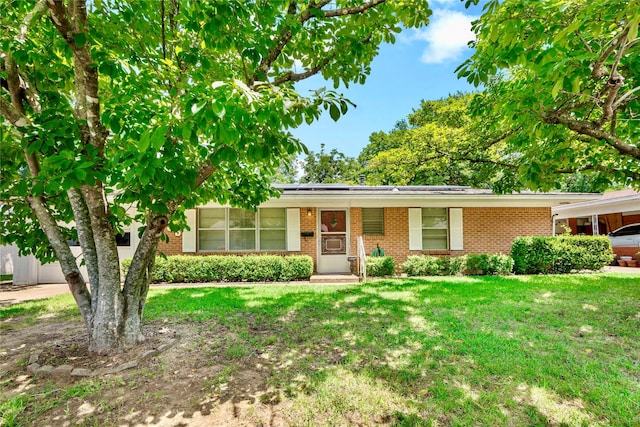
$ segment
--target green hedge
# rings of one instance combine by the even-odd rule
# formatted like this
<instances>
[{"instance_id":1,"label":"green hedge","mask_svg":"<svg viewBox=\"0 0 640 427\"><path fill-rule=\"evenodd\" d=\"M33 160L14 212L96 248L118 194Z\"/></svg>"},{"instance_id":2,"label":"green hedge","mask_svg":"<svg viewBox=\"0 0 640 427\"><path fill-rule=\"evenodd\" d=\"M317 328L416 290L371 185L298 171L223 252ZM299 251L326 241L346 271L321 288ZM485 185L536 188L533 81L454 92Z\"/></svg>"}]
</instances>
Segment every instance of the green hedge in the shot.
<instances>
[{"instance_id":1,"label":"green hedge","mask_svg":"<svg viewBox=\"0 0 640 427\"><path fill-rule=\"evenodd\" d=\"M409 276L450 276L462 274L471 275L506 275L510 274L513 266L513 259L507 255L497 254L481 254L477 255L471 254L466 256L454 257L439 257L424 255L419 255L409 256L402 266L403 271Z\"/></svg>"},{"instance_id":2,"label":"green hedge","mask_svg":"<svg viewBox=\"0 0 640 427\"><path fill-rule=\"evenodd\" d=\"M606 236L580 236L563 235L554 237L544 236L533 236L519 237L514 240L511 250L511 255L514 260L514 270L516 274L564 274L582 270L599 270L612 262L613 256L610 241Z\"/></svg>"},{"instance_id":3,"label":"green hedge","mask_svg":"<svg viewBox=\"0 0 640 427\"><path fill-rule=\"evenodd\" d=\"M513 269L514 261L510 256L502 254L471 254L466 256L465 270L465 274L470 275L509 275Z\"/></svg>"},{"instance_id":4,"label":"green hedge","mask_svg":"<svg viewBox=\"0 0 640 427\"><path fill-rule=\"evenodd\" d=\"M424 255L414 255L408 257L406 261L402 264L402 270L409 276L444 276L461 274L464 268L465 257L439 257Z\"/></svg>"},{"instance_id":5,"label":"green hedge","mask_svg":"<svg viewBox=\"0 0 640 427\"><path fill-rule=\"evenodd\" d=\"M251 255L245 256L227 255L205 256L190 256L180 256L157 257L152 276L152 282L181 283L210 282L226 282L287 281L308 279L313 273L314 268L312 258L308 256ZM122 270L126 273L131 263L131 259L126 259L122 261Z\"/></svg>"},{"instance_id":6,"label":"green hedge","mask_svg":"<svg viewBox=\"0 0 640 427\"><path fill-rule=\"evenodd\" d=\"M393 257L387 256L381 257L366 257L366 268L367 276L375 277L389 276L395 274L395 261Z\"/></svg>"}]
</instances>

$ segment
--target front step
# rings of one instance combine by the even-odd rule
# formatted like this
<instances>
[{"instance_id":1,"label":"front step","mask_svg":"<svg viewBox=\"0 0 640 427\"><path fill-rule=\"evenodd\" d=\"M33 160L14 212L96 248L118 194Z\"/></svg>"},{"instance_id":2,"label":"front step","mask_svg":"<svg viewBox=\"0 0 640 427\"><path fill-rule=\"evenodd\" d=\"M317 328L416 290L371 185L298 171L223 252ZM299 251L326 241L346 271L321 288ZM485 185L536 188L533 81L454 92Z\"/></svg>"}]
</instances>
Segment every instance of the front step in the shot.
<instances>
[{"instance_id":1,"label":"front step","mask_svg":"<svg viewBox=\"0 0 640 427\"><path fill-rule=\"evenodd\" d=\"M310 284L319 284L323 283L334 284L358 284L359 282L358 277L352 274L319 274L310 276Z\"/></svg>"}]
</instances>

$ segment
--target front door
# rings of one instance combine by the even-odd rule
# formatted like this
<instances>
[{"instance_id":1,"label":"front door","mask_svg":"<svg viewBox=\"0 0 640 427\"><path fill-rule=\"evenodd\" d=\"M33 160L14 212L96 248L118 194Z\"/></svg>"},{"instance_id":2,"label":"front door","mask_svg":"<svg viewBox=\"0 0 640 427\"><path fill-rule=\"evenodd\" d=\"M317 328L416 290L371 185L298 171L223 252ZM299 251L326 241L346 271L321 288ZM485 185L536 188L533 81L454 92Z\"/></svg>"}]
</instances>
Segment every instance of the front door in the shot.
<instances>
[{"instance_id":1,"label":"front door","mask_svg":"<svg viewBox=\"0 0 640 427\"><path fill-rule=\"evenodd\" d=\"M319 240L318 261L318 273L346 273L350 272L350 265L347 258L349 250L349 223L348 210L344 209L336 210L338 209L326 210L320 210L318 229L320 238Z\"/></svg>"}]
</instances>

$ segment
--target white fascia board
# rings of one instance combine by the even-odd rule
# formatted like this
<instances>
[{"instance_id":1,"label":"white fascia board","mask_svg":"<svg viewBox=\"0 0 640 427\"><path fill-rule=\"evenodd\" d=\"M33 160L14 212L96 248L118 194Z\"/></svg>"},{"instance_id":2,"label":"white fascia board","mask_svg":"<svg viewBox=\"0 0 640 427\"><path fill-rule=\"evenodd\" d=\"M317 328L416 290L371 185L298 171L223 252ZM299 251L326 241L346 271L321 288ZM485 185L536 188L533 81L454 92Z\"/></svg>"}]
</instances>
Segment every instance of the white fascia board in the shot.
<instances>
[{"instance_id":1,"label":"white fascia board","mask_svg":"<svg viewBox=\"0 0 640 427\"><path fill-rule=\"evenodd\" d=\"M312 195L284 195L280 198L270 200L260 206L267 207L282 207L293 206L331 208L336 207L546 207L550 208L564 202L583 201L586 196L536 194L496 195L406 195L390 197L378 194L316 194Z\"/></svg>"},{"instance_id":2,"label":"white fascia board","mask_svg":"<svg viewBox=\"0 0 640 427\"><path fill-rule=\"evenodd\" d=\"M549 208L564 203L578 202L600 198L602 195L578 194L546 194L542 193L501 195L489 194L397 194L365 194L313 192L315 194L284 194L279 198L273 198L263 203L258 207L297 207L338 208L361 207L545 207ZM229 207L229 205L219 205L212 202L199 207Z\"/></svg>"},{"instance_id":3,"label":"white fascia board","mask_svg":"<svg viewBox=\"0 0 640 427\"><path fill-rule=\"evenodd\" d=\"M599 200L595 201L556 206L552 208L552 213L556 219L583 217L594 215L603 215L624 212L640 211L640 195L634 195L622 198Z\"/></svg>"}]
</instances>

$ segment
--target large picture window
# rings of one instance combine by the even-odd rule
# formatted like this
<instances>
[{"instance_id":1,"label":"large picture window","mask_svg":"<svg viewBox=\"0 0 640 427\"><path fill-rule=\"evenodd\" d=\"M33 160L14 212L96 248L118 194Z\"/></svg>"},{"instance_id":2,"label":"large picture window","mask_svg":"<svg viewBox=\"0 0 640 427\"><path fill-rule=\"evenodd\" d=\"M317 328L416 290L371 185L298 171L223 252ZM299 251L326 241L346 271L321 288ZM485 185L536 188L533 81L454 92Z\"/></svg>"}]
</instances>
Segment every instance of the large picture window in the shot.
<instances>
[{"instance_id":1,"label":"large picture window","mask_svg":"<svg viewBox=\"0 0 640 427\"><path fill-rule=\"evenodd\" d=\"M265 208L255 212L237 208L205 208L199 209L198 224L198 251L231 251L286 250L286 210L278 208Z\"/></svg>"},{"instance_id":2,"label":"large picture window","mask_svg":"<svg viewBox=\"0 0 640 427\"><path fill-rule=\"evenodd\" d=\"M444 250L448 249L448 230L449 226L448 221L448 213L447 208L422 208L422 246L423 250Z\"/></svg>"}]
</instances>

